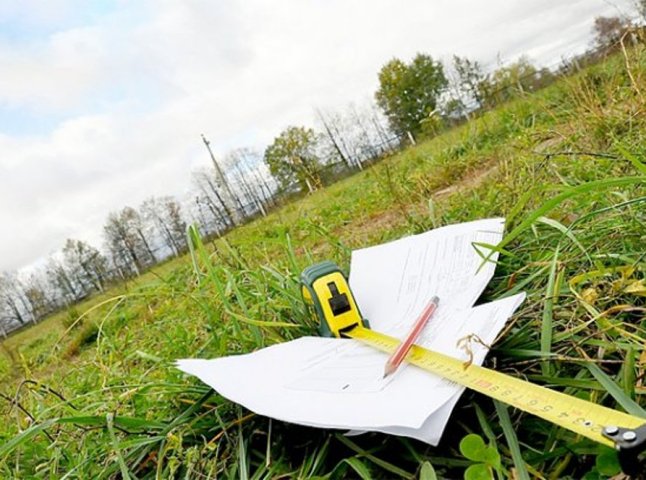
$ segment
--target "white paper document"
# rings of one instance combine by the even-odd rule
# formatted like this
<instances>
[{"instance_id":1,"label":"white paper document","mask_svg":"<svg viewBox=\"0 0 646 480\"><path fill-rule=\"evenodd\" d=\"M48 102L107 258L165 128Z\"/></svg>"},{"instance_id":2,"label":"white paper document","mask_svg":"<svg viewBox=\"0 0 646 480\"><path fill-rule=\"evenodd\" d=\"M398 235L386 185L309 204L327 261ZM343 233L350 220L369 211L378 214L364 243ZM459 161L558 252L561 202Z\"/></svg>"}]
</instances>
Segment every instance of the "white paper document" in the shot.
<instances>
[{"instance_id":1,"label":"white paper document","mask_svg":"<svg viewBox=\"0 0 646 480\"><path fill-rule=\"evenodd\" d=\"M410 365L402 365L395 374L383 379L384 366L388 356L355 340L305 337L247 354L207 360L178 360L178 367L183 371L196 376L227 398L259 414L289 422L318 427L346 429L357 433L363 431L377 431L416 438L436 445L464 388ZM495 263L482 261L491 252L484 245L495 245L502 239L504 219L490 219L445 227L385 244L352 252L350 284L363 316L369 320L371 328L400 338L404 336L430 297L438 294L440 305L416 343L430 349L481 365L490 345L525 297L521 294L474 307L475 302L493 276Z\"/></svg>"}]
</instances>

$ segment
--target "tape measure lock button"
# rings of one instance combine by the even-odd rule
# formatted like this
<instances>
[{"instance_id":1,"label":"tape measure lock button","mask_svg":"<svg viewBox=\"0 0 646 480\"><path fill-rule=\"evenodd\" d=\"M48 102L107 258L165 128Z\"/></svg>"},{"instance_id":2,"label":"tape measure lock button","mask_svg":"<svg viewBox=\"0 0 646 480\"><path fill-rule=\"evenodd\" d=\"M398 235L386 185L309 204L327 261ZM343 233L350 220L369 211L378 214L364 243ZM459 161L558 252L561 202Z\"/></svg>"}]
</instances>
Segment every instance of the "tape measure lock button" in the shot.
<instances>
[{"instance_id":1,"label":"tape measure lock button","mask_svg":"<svg viewBox=\"0 0 646 480\"><path fill-rule=\"evenodd\" d=\"M644 466L639 457L646 447L646 422L639 427L631 429L610 425L603 428L602 435L615 443L615 448L618 453L618 458L623 472L629 475L637 475L641 473Z\"/></svg>"},{"instance_id":2,"label":"tape measure lock button","mask_svg":"<svg viewBox=\"0 0 646 480\"><path fill-rule=\"evenodd\" d=\"M347 312L351 310L351 306L346 293L340 293L337 286L335 282L329 282L327 285L329 289L332 296L328 300L332 313L336 316Z\"/></svg>"}]
</instances>

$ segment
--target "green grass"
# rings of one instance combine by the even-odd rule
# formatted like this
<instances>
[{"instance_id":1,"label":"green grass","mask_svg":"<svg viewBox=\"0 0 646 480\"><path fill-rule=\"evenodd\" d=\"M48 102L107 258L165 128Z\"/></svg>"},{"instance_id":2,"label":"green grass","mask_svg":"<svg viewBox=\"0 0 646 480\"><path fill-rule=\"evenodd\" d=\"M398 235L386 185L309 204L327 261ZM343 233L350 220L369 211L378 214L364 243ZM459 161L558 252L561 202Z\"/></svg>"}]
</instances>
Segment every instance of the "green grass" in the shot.
<instances>
[{"instance_id":1,"label":"green grass","mask_svg":"<svg viewBox=\"0 0 646 480\"><path fill-rule=\"evenodd\" d=\"M75 327L66 332L64 312L11 337L0 351L0 413L0 475L5 478L215 478L357 478L440 477L460 478L473 462L460 454L460 440L472 432L484 438L500 456L499 476L598 479L610 474L612 453L569 432L473 393L463 395L439 448L377 433L349 439L335 432L289 425L257 416L225 400L194 379L183 375L171 365L176 358L217 356L250 351L315 331L301 302L297 279L303 267L327 258L347 267L351 250L450 223L501 215L509 220L496 275L482 300L492 300L524 289L529 296L487 358L487 366L615 408L638 412L644 404L644 369L646 230L644 143L646 132L646 52L642 47L630 52L631 80L621 55L531 96L518 99L461 126L238 229L195 251L195 264L189 256L168 263L135 282L75 308L84 315Z\"/></svg>"}]
</instances>

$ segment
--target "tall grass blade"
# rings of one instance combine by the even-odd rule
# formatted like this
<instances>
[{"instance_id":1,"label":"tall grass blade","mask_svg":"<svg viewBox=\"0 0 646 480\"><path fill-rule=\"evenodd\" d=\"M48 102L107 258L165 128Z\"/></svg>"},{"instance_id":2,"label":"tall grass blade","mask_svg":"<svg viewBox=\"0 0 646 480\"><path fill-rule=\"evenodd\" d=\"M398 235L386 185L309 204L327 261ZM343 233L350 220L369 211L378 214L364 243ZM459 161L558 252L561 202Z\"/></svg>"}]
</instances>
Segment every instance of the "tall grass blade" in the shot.
<instances>
[{"instance_id":1,"label":"tall grass blade","mask_svg":"<svg viewBox=\"0 0 646 480\"><path fill-rule=\"evenodd\" d=\"M537 221L545 224L559 231L565 236L572 241L573 244L577 246L590 262L592 261L587 250L568 227L566 227L561 223L553 219L545 217L539 217Z\"/></svg>"},{"instance_id":2,"label":"tall grass blade","mask_svg":"<svg viewBox=\"0 0 646 480\"><path fill-rule=\"evenodd\" d=\"M432 465L429 461L423 461L420 471L419 480L438 480L437 475Z\"/></svg>"},{"instance_id":3,"label":"tall grass blade","mask_svg":"<svg viewBox=\"0 0 646 480\"><path fill-rule=\"evenodd\" d=\"M238 438L238 450L237 454L238 458L238 477L242 480L249 480L249 469L247 461L247 451L244 436L240 427Z\"/></svg>"},{"instance_id":4,"label":"tall grass blade","mask_svg":"<svg viewBox=\"0 0 646 480\"><path fill-rule=\"evenodd\" d=\"M31 440L34 436L56 424L57 419L51 419L43 422L32 425L21 433L17 435L5 442L0 447L0 458L7 455L21 445Z\"/></svg>"},{"instance_id":5,"label":"tall grass blade","mask_svg":"<svg viewBox=\"0 0 646 480\"><path fill-rule=\"evenodd\" d=\"M108 430L110 437L113 450L117 458L118 464L120 468L121 474L122 479L126 480L130 480L132 478L120 450L114 429L114 421L113 423L114 416L111 412L106 415L106 421Z\"/></svg>"},{"instance_id":6,"label":"tall grass blade","mask_svg":"<svg viewBox=\"0 0 646 480\"><path fill-rule=\"evenodd\" d=\"M519 480L531 480L524 460L521 454L520 446L513 426L509 415L507 405L497 400L494 400L495 407L503 432L511 453L512 459L516 468L516 474L515 478Z\"/></svg>"},{"instance_id":7,"label":"tall grass blade","mask_svg":"<svg viewBox=\"0 0 646 480\"><path fill-rule=\"evenodd\" d=\"M586 363L587 367L593 375L611 396L616 400L618 404L622 406L626 412L646 419L646 411L626 394L605 372L603 372L599 366L593 363Z\"/></svg>"},{"instance_id":8,"label":"tall grass blade","mask_svg":"<svg viewBox=\"0 0 646 480\"><path fill-rule=\"evenodd\" d=\"M620 144L617 144L616 147L619 152L627 159L631 162L636 169L642 174L646 175L646 163L644 163Z\"/></svg>"},{"instance_id":9,"label":"tall grass blade","mask_svg":"<svg viewBox=\"0 0 646 480\"><path fill-rule=\"evenodd\" d=\"M187 243L194 273L199 282L201 275L198 264L197 251L198 245L202 242L199 233L198 228L196 224L190 224L187 228L186 234L187 238Z\"/></svg>"},{"instance_id":10,"label":"tall grass blade","mask_svg":"<svg viewBox=\"0 0 646 480\"><path fill-rule=\"evenodd\" d=\"M391 473L407 479L412 478L412 475L406 471L394 465L379 458L360 447L348 438L341 434L337 434L336 437L340 442L344 444L352 450L369 460L378 466Z\"/></svg>"},{"instance_id":11,"label":"tall grass blade","mask_svg":"<svg viewBox=\"0 0 646 480\"><path fill-rule=\"evenodd\" d=\"M370 470L366 466L366 465L362 463L360 459L356 457L351 457L343 460L343 462L350 466L361 479L366 480L372 480L373 476L372 477Z\"/></svg>"},{"instance_id":12,"label":"tall grass blade","mask_svg":"<svg viewBox=\"0 0 646 480\"><path fill-rule=\"evenodd\" d=\"M544 301L541 329L541 335L540 339L541 351L542 355L547 355L551 354L553 331L553 310L556 293L556 272L558 263L559 249L557 246L552 259ZM551 364L547 358L541 364L542 374L548 377L551 373Z\"/></svg>"},{"instance_id":13,"label":"tall grass blade","mask_svg":"<svg viewBox=\"0 0 646 480\"><path fill-rule=\"evenodd\" d=\"M566 200L578 195L595 192L613 187L632 185L637 185L646 182L646 176L612 178L593 181L565 189L563 192L548 200L542 205L524 218L522 222L516 227L498 244L498 248L502 249L509 244L528 228L540 217L545 215Z\"/></svg>"}]
</instances>

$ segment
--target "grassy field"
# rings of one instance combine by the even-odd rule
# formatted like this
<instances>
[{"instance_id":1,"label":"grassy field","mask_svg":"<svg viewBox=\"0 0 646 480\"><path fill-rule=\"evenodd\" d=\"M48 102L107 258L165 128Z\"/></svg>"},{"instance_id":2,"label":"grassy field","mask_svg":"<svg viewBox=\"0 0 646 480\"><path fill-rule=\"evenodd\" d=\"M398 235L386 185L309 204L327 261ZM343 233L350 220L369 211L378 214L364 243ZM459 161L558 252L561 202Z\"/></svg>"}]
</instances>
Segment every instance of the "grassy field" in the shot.
<instances>
[{"instance_id":1,"label":"grassy field","mask_svg":"<svg viewBox=\"0 0 646 480\"><path fill-rule=\"evenodd\" d=\"M646 51L641 47L564 80L536 94L519 99L271 214L206 245L206 254L179 258L129 284L11 337L0 351L0 414L0 477L5 478L436 478L461 478L473 462L460 454L459 443L467 434L479 434L501 459L484 466L495 478L605 478L618 473L614 453L567 431L469 392L461 398L439 448L379 433L347 438L336 432L289 425L259 417L227 401L172 366L177 357L210 357L246 352L313 332L314 326L301 302L297 279L302 267L327 258L347 267L351 250L451 223L495 216L506 216L508 232L495 277L482 300L494 299L513 290L525 290L529 296L485 362L496 369L602 404L643 415L646 311L646 163Z\"/></svg>"}]
</instances>

